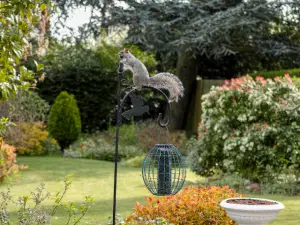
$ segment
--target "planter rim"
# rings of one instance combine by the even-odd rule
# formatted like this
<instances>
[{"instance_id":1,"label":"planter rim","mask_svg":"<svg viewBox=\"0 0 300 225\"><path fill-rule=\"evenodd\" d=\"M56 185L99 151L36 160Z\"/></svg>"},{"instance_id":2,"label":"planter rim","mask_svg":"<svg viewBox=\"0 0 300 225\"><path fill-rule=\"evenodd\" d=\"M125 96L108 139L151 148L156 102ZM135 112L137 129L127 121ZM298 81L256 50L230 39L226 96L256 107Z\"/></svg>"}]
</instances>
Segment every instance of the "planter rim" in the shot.
<instances>
[{"instance_id":1,"label":"planter rim","mask_svg":"<svg viewBox=\"0 0 300 225\"><path fill-rule=\"evenodd\" d=\"M242 197L238 198L230 198L223 200L219 205L225 209L237 210L244 211L279 211L285 208L285 206L280 202L274 200L259 198L254 198ZM259 200L275 202L278 204L268 205L253 205L241 204L227 203L228 200L233 200L236 199L248 199Z\"/></svg>"}]
</instances>

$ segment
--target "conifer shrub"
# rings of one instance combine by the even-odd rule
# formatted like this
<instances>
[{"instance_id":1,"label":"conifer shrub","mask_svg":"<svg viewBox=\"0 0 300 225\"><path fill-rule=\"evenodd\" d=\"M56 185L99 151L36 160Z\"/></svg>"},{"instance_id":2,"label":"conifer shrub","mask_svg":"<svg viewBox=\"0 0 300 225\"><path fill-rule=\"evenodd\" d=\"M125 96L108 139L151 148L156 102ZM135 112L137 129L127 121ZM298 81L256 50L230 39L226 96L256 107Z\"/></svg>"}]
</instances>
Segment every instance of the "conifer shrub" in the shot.
<instances>
[{"instance_id":1,"label":"conifer shrub","mask_svg":"<svg viewBox=\"0 0 300 225\"><path fill-rule=\"evenodd\" d=\"M203 187L199 188L194 186L189 186L184 188L181 192L173 196L156 197L152 196L146 198L146 204L142 205L137 202L134 208L134 212L126 218L128 225L132 221L136 220L140 218L148 220L153 220L158 217L162 217L173 224L182 225L207 224L213 225L216 224L236 224L227 215L224 209L219 204L222 200L233 197L242 197L234 190L229 188L228 186L220 187L213 186L209 187Z\"/></svg>"},{"instance_id":2,"label":"conifer shrub","mask_svg":"<svg viewBox=\"0 0 300 225\"><path fill-rule=\"evenodd\" d=\"M74 96L69 94L65 90L59 94L51 108L48 120L48 129L52 137L56 139L61 147L62 153L66 147L67 147L78 138L81 131L81 122L80 113Z\"/></svg>"}]
</instances>

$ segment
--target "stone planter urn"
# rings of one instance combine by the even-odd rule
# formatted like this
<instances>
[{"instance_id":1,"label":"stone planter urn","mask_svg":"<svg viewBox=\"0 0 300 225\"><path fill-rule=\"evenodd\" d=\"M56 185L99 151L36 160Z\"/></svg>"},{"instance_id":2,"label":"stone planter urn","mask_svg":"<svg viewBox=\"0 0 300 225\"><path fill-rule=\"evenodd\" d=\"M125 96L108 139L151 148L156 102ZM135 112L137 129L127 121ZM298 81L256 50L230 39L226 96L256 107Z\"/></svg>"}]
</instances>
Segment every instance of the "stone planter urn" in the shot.
<instances>
[{"instance_id":1,"label":"stone planter urn","mask_svg":"<svg viewBox=\"0 0 300 225\"><path fill-rule=\"evenodd\" d=\"M276 217L279 211L285 208L283 204L279 202L271 200L258 198L230 198L222 201L220 204L226 211L227 215L233 220L239 224L237 225L264 225L273 221Z\"/></svg>"}]
</instances>

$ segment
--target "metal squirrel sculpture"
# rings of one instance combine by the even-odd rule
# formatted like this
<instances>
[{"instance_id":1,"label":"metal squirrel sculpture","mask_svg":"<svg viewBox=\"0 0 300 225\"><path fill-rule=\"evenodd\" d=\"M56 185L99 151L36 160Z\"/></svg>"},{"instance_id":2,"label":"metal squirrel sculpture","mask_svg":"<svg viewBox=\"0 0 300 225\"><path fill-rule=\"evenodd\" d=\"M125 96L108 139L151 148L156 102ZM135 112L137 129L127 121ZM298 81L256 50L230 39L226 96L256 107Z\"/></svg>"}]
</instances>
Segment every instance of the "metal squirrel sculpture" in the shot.
<instances>
[{"instance_id":1,"label":"metal squirrel sculpture","mask_svg":"<svg viewBox=\"0 0 300 225\"><path fill-rule=\"evenodd\" d=\"M143 63L129 52L130 51L126 48L118 54L121 60L120 60L124 65L124 71L131 71L133 74L133 82L135 87L140 88L144 86L149 87L153 87L159 89L164 89L168 90L169 94L169 102L173 102L173 101L177 102L180 97L183 97L184 93L184 88L181 81L178 78L178 77L170 73L165 72L163 73L159 73L153 76L154 77L150 77L147 69Z\"/></svg>"}]
</instances>

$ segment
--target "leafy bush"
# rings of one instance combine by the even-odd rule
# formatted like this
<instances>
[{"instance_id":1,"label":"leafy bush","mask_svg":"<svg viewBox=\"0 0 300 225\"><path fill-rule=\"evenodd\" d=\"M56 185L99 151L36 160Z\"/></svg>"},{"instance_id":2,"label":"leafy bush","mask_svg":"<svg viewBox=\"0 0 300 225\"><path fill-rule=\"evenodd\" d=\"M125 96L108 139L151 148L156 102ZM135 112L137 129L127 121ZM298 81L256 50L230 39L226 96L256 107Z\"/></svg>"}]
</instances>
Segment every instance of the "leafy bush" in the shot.
<instances>
[{"instance_id":1,"label":"leafy bush","mask_svg":"<svg viewBox=\"0 0 300 225\"><path fill-rule=\"evenodd\" d=\"M31 122L29 123L40 121L45 121L47 115L50 108L49 104L44 100L39 97L39 95L34 92L26 92L22 91L17 94L16 98L11 99L7 101L2 102L0 105L0 111L1 115L6 117L10 120L16 122L22 121L25 122Z\"/></svg>"},{"instance_id":2,"label":"leafy bush","mask_svg":"<svg viewBox=\"0 0 300 225\"><path fill-rule=\"evenodd\" d=\"M222 187L213 187L215 186L198 188L194 186L185 187L181 192L173 196L157 197L147 197L145 206L138 203L136 203L133 213L127 217L127 221L135 220L140 217L148 220L152 220L158 217L163 217L167 220L175 224L182 225L205 224L235 224L227 215L224 209L221 208L219 204L224 199L233 197L237 197L241 196L231 189L226 186Z\"/></svg>"},{"instance_id":3,"label":"leafy bush","mask_svg":"<svg viewBox=\"0 0 300 225\"><path fill-rule=\"evenodd\" d=\"M272 79L276 77L282 77L286 74L288 74L293 77L300 77L300 68L293 68L295 69L290 69L270 71L258 71L249 75L253 78L254 78L258 76L265 78L265 79L270 78Z\"/></svg>"},{"instance_id":4,"label":"leafy bush","mask_svg":"<svg viewBox=\"0 0 300 225\"><path fill-rule=\"evenodd\" d=\"M164 128L158 127L160 126L156 123L158 122L149 121L145 123L137 123L137 134L136 132L137 140L137 144L140 148L144 149L145 152L148 152L155 144L160 143L171 143L175 146L180 149L181 153L185 155L186 151L185 147L187 140L186 135L184 131L169 131Z\"/></svg>"},{"instance_id":5,"label":"leafy bush","mask_svg":"<svg viewBox=\"0 0 300 225\"><path fill-rule=\"evenodd\" d=\"M64 155L67 157L81 158L95 159L109 161L114 161L115 146L105 141L105 139L99 135L91 135L87 137L79 139L78 141L73 144L66 150ZM140 149L135 146L126 146L120 145L118 153L118 162L122 159L127 159L135 157L140 155L143 153Z\"/></svg>"},{"instance_id":6,"label":"leafy bush","mask_svg":"<svg viewBox=\"0 0 300 225\"><path fill-rule=\"evenodd\" d=\"M63 200L72 183L68 175L63 181L64 185L63 191L59 192L51 196L51 194L45 190L45 184L41 184L41 185L37 187L36 191L31 192L31 196L21 196L16 199L12 196L10 190L6 192L1 192L1 205L0 212L1 224L26 224L30 225L51 224L51 220L56 214L58 208L64 208L66 214L64 223L76 225L80 222L93 205L95 199L90 196L85 196L85 200L82 204L78 206L73 202L63 202ZM11 214L8 210L8 206L12 203L18 206L17 214L17 223L13 222L16 218L11 218ZM54 199L54 204L50 207L45 207L44 201L50 199Z\"/></svg>"},{"instance_id":7,"label":"leafy bush","mask_svg":"<svg viewBox=\"0 0 300 225\"><path fill-rule=\"evenodd\" d=\"M199 140L192 145L192 150L189 156L190 165L195 173L205 176L210 176L214 174L219 170L225 173L237 172L239 174L256 182L265 178L272 179L284 169L293 166L299 171L300 153L300 142L299 129L300 121L299 110L295 110L299 105L299 91L292 83L291 79L287 76L282 79L268 80L258 77L254 81L250 76L239 78L228 81L221 87L213 87L210 92L203 97L202 112L203 110L202 121L199 128Z\"/></svg>"},{"instance_id":8,"label":"leafy bush","mask_svg":"<svg viewBox=\"0 0 300 225\"><path fill-rule=\"evenodd\" d=\"M7 100L10 96L16 94L18 90L28 89L34 81L33 71L27 69L23 64L24 60L27 58L29 50L29 38L32 38L32 34L36 34L36 28L40 25L45 29L41 22L42 13L43 9L47 8L51 11L52 6L51 2L47 0L37 0L33 2L30 0L26 0L22 1L1 1L0 13L1 17L1 38L0 47L1 51L0 64L1 83L0 90L0 100ZM37 65L38 73L42 67L41 65Z\"/></svg>"},{"instance_id":9,"label":"leafy bush","mask_svg":"<svg viewBox=\"0 0 300 225\"><path fill-rule=\"evenodd\" d=\"M300 77L293 77L292 80L293 85L295 85L298 89L299 91L300 89Z\"/></svg>"},{"instance_id":10,"label":"leafy bush","mask_svg":"<svg viewBox=\"0 0 300 225\"><path fill-rule=\"evenodd\" d=\"M203 180L198 185L209 186L220 186L220 187L225 185L236 190L241 193L260 193L266 195L274 194L279 195L286 195L295 196L300 194L299 180L295 176L293 171L291 169L282 171L282 173L277 176L273 180L265 179L261 180L259 184L251 182L251 181L243 178L237 174L226 174L216 175Z\"/></svg>"},{"instance_id":11,"label":"leafy bush","mask_svg":"<svg viewBox=\"0 0 300 225\"><path fill-rule=\"evenodd\" d=\"M60 151L60 147L56 140L48 136L44 142L44 151L46 155L55 155L59 153Z\"/></svg>"},{"instance_id":12,"label":"leafy bush","mask_svg":"<svg viewBox=\"0 0 300 225\"><path fill-rule=\"evenodd\" d=\"M235 174L219 174L221 175L216 175L203 180L199 183L199 185L208 186L216 186L220 187L227 186L232 189L236 190L241 193L245 193L247 191L245 183L245 179L240 176L241 175Z\"/></svg>"},{"instance_id":13,"label":"leafy bush","mask_svg":"<svg viewBox=\"0 0 300 225\"><path fill-rule=\"evenodd\" d=\"M159 217L152 220L146 220L140 217L135 219L133 219L130 221L126 221L126 222L121 218L117 215L115 223L117 225L151 225L175 225L173 224L168 222L166 219ZM107 225L112 225L113 223L112 219Z\"/></svg>"},{"instance_id":14,"label":"leafy bush","mask_svg":"<svg viewBox=\"0 0 300 225\"><path fill-rule=\"evenodd\" d=\"M186 135L184 131L169 131L164 128L162 128L155 122L151 120L144 122L139 122L127 124L123 124L120 128L119 133L119 143L124 146L129 145L136 145L145 152L148 152L155 144L160 143L171 143L180 149L181 153L186 154L185 145L187 141ZM116 128L115 126L110 126L107 133L107 139L113 140L115 136Z\"/></svg>"},{"instance_id":15,"label":"leafy bush","mask_svg":"<svg viewBox=\"0 0 300 225\"><path fill-rule=\"evenodd\" d=\"M2 179L10 174L17 172L18 172L19 168L17 164L16 163L16 158L15 147L7 144L5 142L1 141L0 144L0 180L2 180Z\"/></svg>"},{"instance_id":16,"label":"leafy bush","mask_svg":"<svg viewBox=\"0 0 300 225\"><path fill-rule=\"evenodd\" d=\"M51 104L53 103L55 98L60 92L65 90L74 95L78 103L81 114L82 125L83 131L93 132L97 130L107 129L111 120L111 116L115 119L114 109L117 84L117 70L119 59L116 55L120 50L120 45L109 45L104 43L95 49L90 49L80 46L81 47L56 45L49 51L42 61L46 66L45 70L47 75L44 81L40 81L37 86L40 95ZM153 55L143 51L137 47L129 46L133 53L137 55L146 65L151 73L155 67L156 63Z\"/></svg>"},{"instance_id":17,"label":"leafy bush","mask_svg":"<svg viewBox=\"0 0 300 225\"><path fill-rule=\"evenodd\" d=\"M138 131L134 122L133 122L129 124L123 124L119 129L119 141L120 145L136 145L137 143L137 132ZM113 139L115 137L116 133L116 126L112 126L110 125L108 130L109 138Z\"/></svg>"},{"instance_id":18,"label":"leafy bush","mask_svg":"<svg viewBox=\"0 0 300 225\"><path fill-rule=\"evenodd\" d=\"M4 136L5 141L10 144L15 146L17 154L20 155L41 155L46 153L45 146L45 141L46 141L48 137L48 132L43 128L45 128L42 122L28 123L24 122L20 122L13 126L9 127L7 131Z\"/></svg>"},{"instance_id":19,"label":"leafy bush","mask_svg":"<svg viewBox=\"0 0 300 225\"><path fill-rule=\"evenodd\" d=\"M59 94L51 108L48 121L48 129L52 137L54 137L58 142L62 150L62 151L78 138L81 131L81 124L80 113L75 99L73 95L70 95L64 91Z\"/></svg>"}]
</instances>

